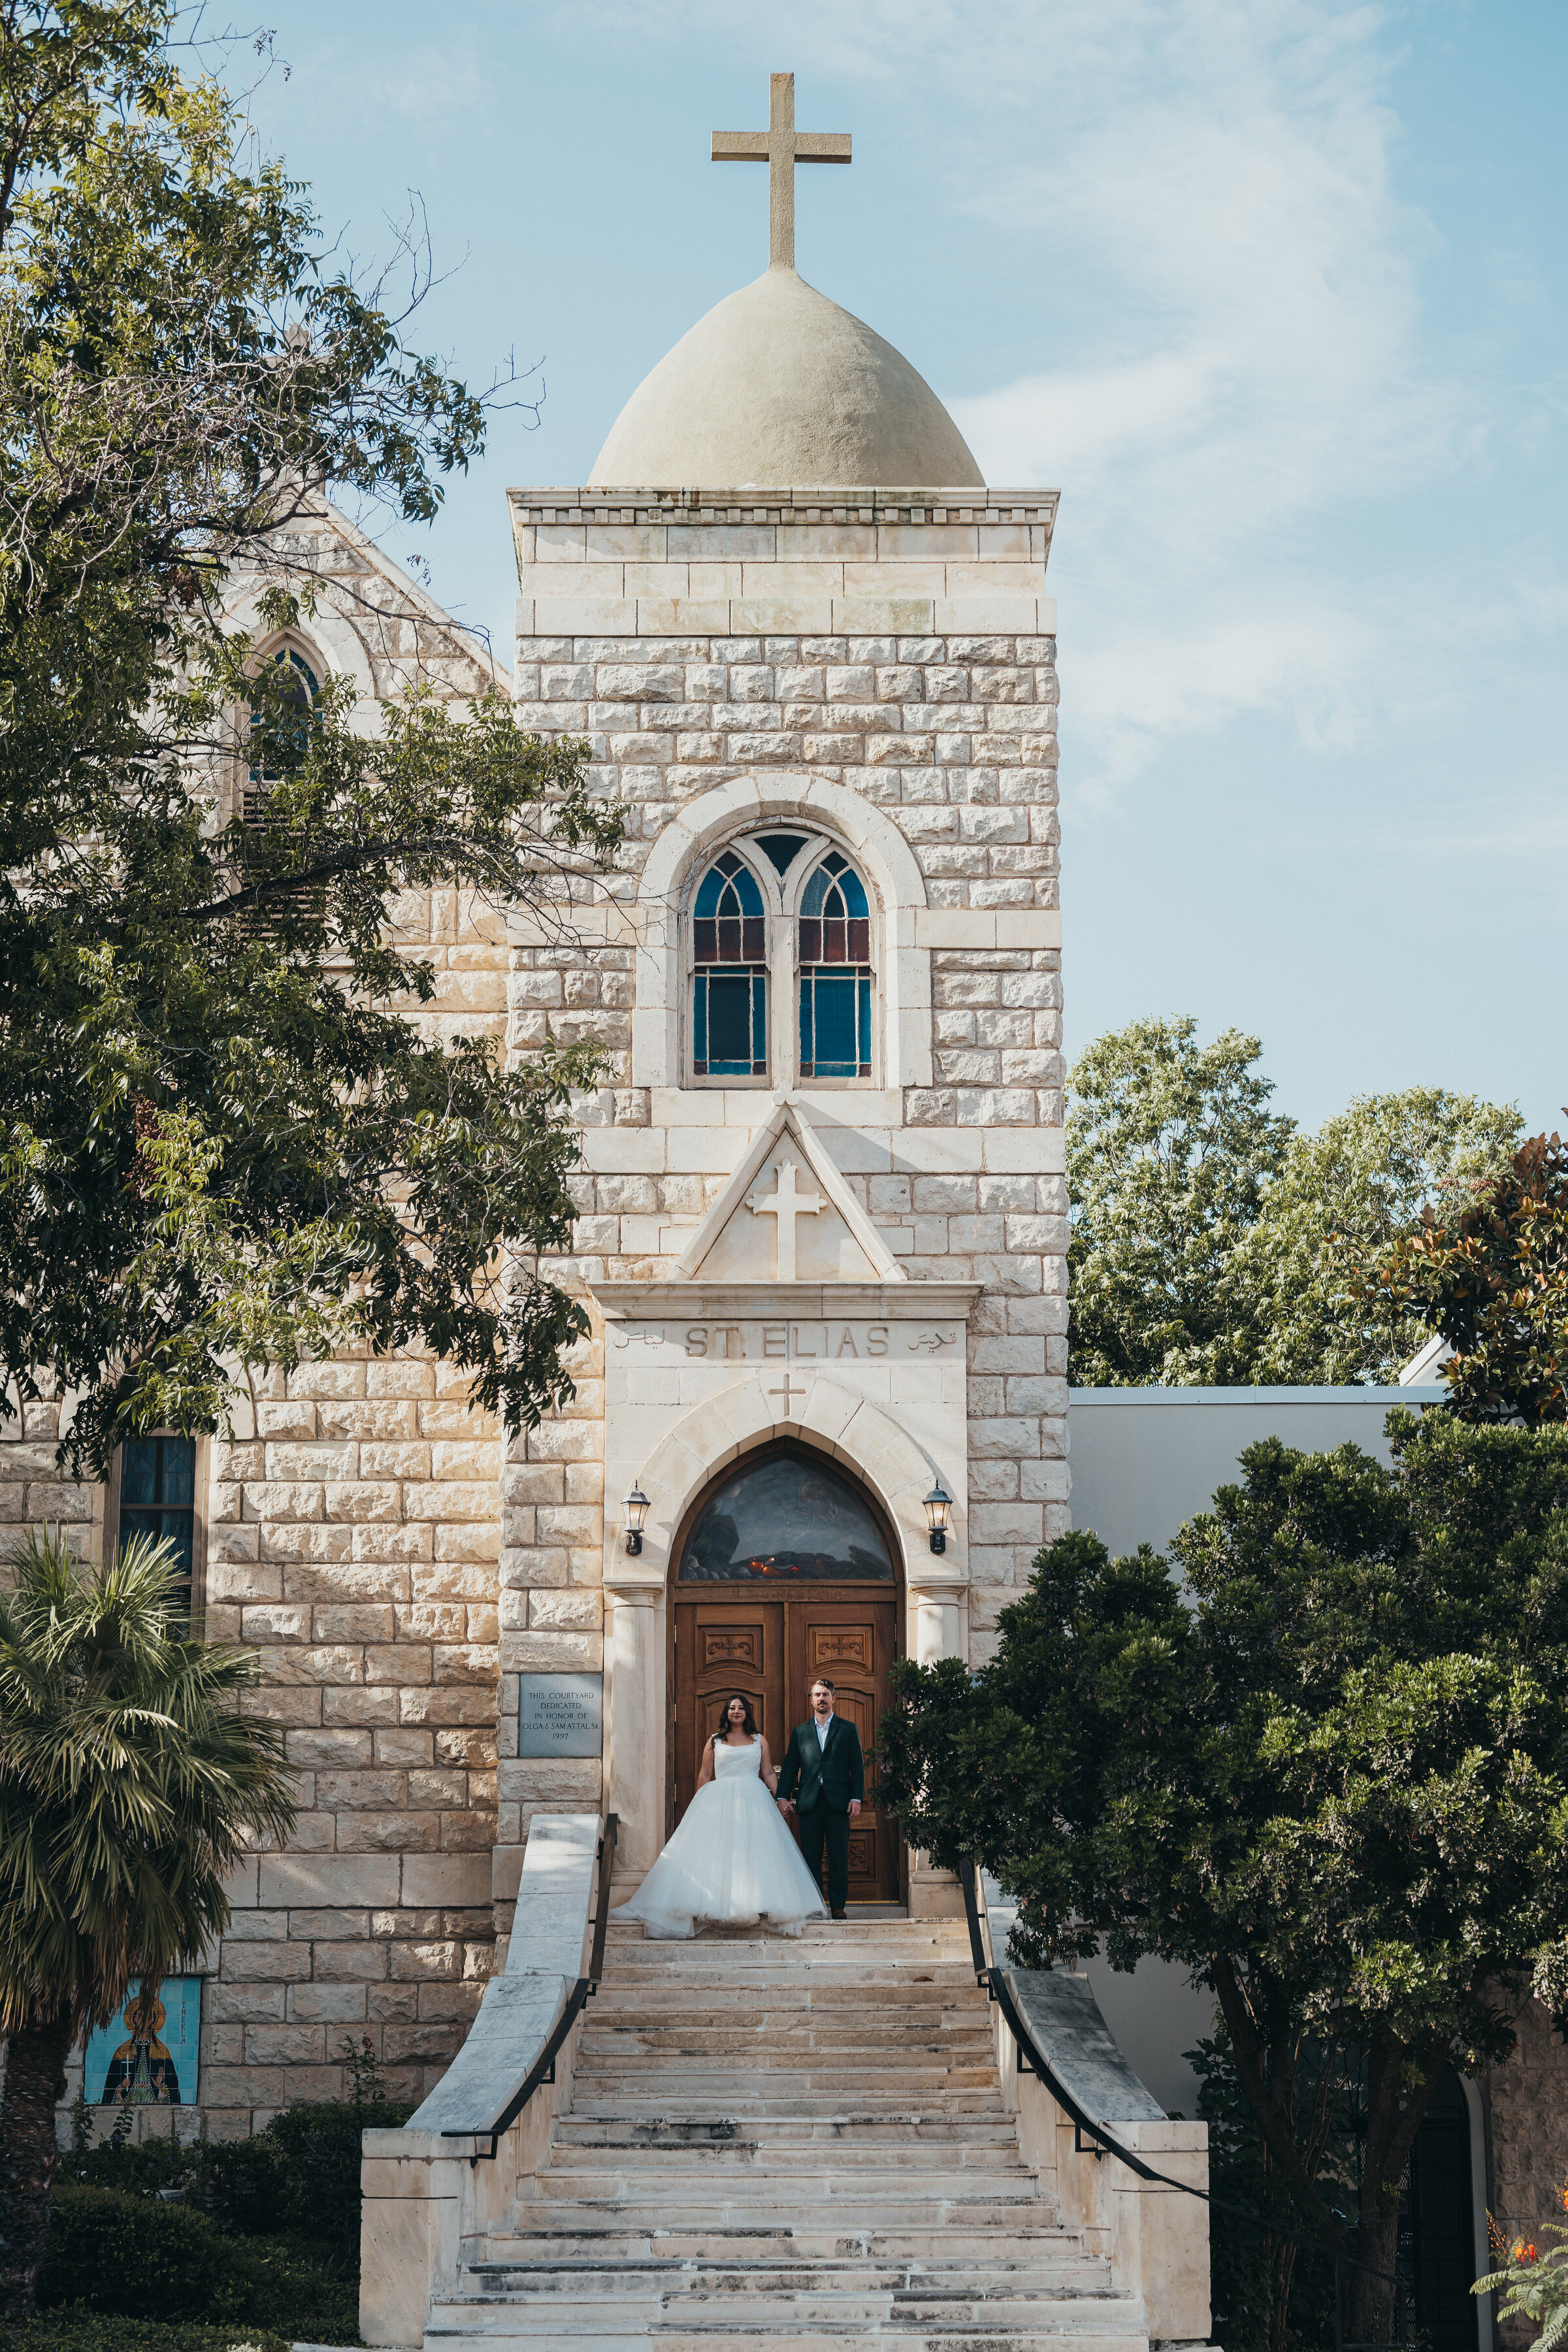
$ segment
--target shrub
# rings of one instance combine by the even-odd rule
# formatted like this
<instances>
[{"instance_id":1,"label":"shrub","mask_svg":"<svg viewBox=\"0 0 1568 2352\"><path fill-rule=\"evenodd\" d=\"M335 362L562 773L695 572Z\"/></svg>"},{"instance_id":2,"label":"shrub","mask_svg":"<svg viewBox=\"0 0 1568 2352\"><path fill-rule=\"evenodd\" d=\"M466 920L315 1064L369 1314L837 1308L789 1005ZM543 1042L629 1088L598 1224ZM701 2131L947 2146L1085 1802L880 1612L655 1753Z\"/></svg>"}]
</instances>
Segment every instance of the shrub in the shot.
<instances>
[{"instance_id":1,"label":"shrub","mask_svg":"<svg viewBox=\"0 0 1568 2352\"><path fill-rule=\"evenodd\" d=\"M76 2312L42 2314L22 2327L0 2326L0 2352L289 2352L289 2338L250 2321L216 2326L192 2322L154 2322Z\"/></svg>"},{"instance_id":2,"label":"shrub","mask_svg":"<svg viewBox=\"0 0 1568 2352\"><path fill-rule=\"evenodd\" d=\"M350 2101L295 2105L274 2117L260 2137L277 2151L279 2177L279 2220L285 2227L309 2231L317 2243L357 2263L361 2209L361 2135L365 2128L398 2128L414 2110L409 2104L381 2100L360 2103Z\"/></svg>"},{"instance_id":3,"label":"shrub","mask_svg":"<svg viewBox=\"0 0 1568 2352\"><path fill-rule=\"evenodd\" d=\"M70 2303L93 2310L150 2319L205 2318L219 2315L229 2268L229 2250L205 2217L184 2205L115 2189L63 2185L54 2190L47 2252L38 2277L38 2300L46 2308Z\"/></svg>"},{"instance_id":4,"label":"shrub","mask_svg":"<svg viewBox=\"0 0 1568 2352\"><path fill-rule=\"evenodd\" d=\"M133 2145L78 2146L59 2160L47 2253L39 2280L39 2304L54 2312L66 2304L122 2319L223 2323L231 2332L213 2352L229 2352L229 2345L270 2327L293 2341L354 2342L358 2335L361 2132L399 2126L413 2110L406 2103L363 2099L291 2107L250 2138L181 2146L162 2138ZM93 2352L115 2352L108 2338L89 2335ZM161 2192L184 2190L177 2202Z\"/></svg>"},{"instance_id":5,"label":"shrub","mask_svg":"<svg viewBox=\"0 0 1568 2352\"><path fill-rule=\"evenodd\" d=\"M258 2135L231 2141L205 2143L193 2150L188 2175L191 2196L220 2229L237 2236L269 2235L288 2227L287 2189L282 2151L268 2127Z\"/></svg>"}]
</instances>

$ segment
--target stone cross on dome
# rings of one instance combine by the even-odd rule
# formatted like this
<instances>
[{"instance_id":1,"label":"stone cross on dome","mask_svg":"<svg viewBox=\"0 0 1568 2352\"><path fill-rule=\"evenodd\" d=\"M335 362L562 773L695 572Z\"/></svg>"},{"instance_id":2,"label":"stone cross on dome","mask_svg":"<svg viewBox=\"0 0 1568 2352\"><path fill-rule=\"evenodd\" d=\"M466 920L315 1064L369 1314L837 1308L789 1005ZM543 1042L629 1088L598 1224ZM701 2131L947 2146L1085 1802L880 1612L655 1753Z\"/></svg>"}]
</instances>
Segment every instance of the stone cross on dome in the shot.
<instances>
[{"instance_id":1,"label":"stone cross on dome","mask_svg":"<svg viewBox=\"0 0 1568 2352\"><path fill-rule=\"evenodd\" d=\"M795 78L792 72L770 75L770 127L766 132L713 132L710 161L766 161L770 169L770 268L795 270L795 167L797 163L851 163L851 134L797 132L795 126Z\"/></svg>"}]
</instances>

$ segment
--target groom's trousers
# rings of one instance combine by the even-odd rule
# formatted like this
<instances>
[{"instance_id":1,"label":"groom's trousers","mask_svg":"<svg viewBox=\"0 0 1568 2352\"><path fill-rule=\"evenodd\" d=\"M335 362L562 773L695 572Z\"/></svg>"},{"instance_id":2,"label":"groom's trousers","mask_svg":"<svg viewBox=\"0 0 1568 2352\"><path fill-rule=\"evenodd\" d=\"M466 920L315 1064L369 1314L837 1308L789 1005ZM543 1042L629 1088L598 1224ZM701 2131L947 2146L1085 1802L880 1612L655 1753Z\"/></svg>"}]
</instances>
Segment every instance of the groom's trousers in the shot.
<instances>
[{"instance_id":1,"label":"groom's trousers","mask_svg":"<svg viewBox=\"0 0 1568 2352\"><path fill-rule=\"evenodd\" d=\"M831 1909L838 1910L847 1907L850 1814L831 1809L825 1801L820 1801L808 1810L798 1811L801 1847L805 1860ZM824 1888L823 1867L825 1844L826 1858L826 1883Z\"/></svg>"}]
</instances>

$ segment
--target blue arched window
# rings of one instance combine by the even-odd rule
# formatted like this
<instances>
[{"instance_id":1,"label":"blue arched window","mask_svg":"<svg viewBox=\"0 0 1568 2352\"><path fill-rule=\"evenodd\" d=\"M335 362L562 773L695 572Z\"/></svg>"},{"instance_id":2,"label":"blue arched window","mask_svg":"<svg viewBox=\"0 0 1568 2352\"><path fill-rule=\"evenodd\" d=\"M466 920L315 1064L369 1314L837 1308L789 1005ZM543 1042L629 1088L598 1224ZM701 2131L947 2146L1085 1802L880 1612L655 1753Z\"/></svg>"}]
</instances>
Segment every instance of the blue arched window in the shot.
<instances>
[{"instance_id":1,"label":"blue arched window","mask_svg":"<svg viewBox=\"0 0 1568 2352\"><path fill-rule=\"evenodd\" d=\"M767 985L764 906L757 878L735 853L727 850L716 859L700 882L693 907L692 1066L695 1077L767 1077Z\"/></svg>"},{"instance_id":2,"label":"blue arched window","mask_svg":"<svg viewBox=\"0 0 1568 2352\"><path fill-rule=\"evenodd\" d=\"M871 1018L873 971L871 958L869 906L864 884L847 859L831 851L810 877L802 898L798 930L800 1074L803 1079L869 1077L872 1074Z\"/></svg>"}]
</instances>

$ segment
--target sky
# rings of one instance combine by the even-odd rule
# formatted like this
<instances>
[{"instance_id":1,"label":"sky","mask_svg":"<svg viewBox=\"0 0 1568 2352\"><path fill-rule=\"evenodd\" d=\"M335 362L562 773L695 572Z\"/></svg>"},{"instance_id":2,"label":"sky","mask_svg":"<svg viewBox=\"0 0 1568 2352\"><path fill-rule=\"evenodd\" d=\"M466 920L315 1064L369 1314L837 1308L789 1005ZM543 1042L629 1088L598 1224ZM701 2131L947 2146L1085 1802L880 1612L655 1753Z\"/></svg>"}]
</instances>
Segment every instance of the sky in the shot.
<instances>
[{"instance_id":1,"label":"sky","mask_svg":"<svg viewBox=\"0 0 1568 2352\"><path fill-rule=\"evenodd\" d=\"M413 203L427 226L437 279L406 331L474 385L524 373L431 530L372 529L509 662L515 583L505 488L580 484L635 385L697 318L767 263L767 173L708 163L710 131L766 127L768 71L795 70L799 126L853 133L851 169L797 173L797 257L802 275L902 349L952 409L991 484L1060 488L1048 583L1058 599L1067 1051L1146 1013L1258 1034L1279 1108L1314 1126L1358 1094L1437 1084L1518 1105L1531 1129L1559 1125L1568 1097L1568 152L1561 135L1568 30L1563 0L1336 5L1334 0L268 0L269 51L236 47L226 66L266 145L312 187L325 237L367 271L392 256Z\"/></svg>"}]
</instances>

